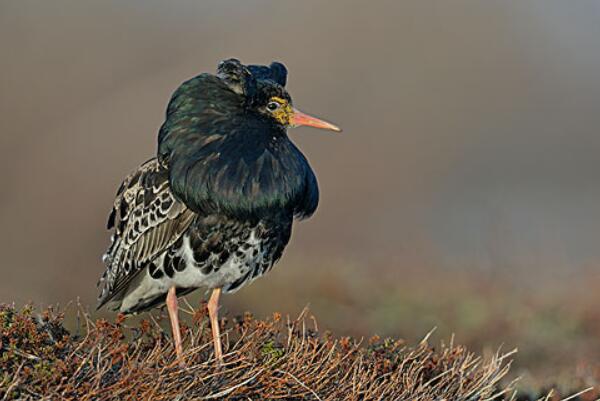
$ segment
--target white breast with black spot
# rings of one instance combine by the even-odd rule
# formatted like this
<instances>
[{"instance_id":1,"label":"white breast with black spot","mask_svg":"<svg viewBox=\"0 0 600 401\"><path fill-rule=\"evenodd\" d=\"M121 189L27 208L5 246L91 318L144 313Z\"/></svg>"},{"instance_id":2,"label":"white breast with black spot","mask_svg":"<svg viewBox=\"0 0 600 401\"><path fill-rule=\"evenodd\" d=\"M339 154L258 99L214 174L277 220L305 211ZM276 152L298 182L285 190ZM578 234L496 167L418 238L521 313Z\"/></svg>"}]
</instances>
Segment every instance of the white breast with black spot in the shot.
<instances>
[{"instance_id":1,"label":"white breast with black spot","mask_svg":"<svg viewBox=\"0 0 600 401\"><path fill-rule=\"evenodd\" d=\"M164 272L164 263L166 252L157 257L153 262L159 271L152 272L147 267L141 274L140 279L129 293L124 298L120 310L125 311L139 303L145 303L167 292L170 287L175 286L179 288L198 288L202 287L210 289L224 287L226 291L233 282L238 284L229 290L233 292L261 275L267 252L261 239L256 237L254 229L247 240L239 245L237 251L233 252L224 263L218 264L219 255L213 254L204 263L213 265L213 269L203 269L209 273L203 273L202 265L196 264L188 235L183 236L182 245L173 256L182 258L182 267L172 272L172 277Z\"/></svg>"},{"instance_id":2,"label":"white breast with black spot","mask_svg":"<svg viewBox=\"0 0 600 401\"><path fill-rule=\"evenodd\" d=\"M194 258L194 254L188 236L184 237L183 245L178 252L178 256L182 257L185 262L185 268L181 271L174 273L173 282L179 287L187 288L192 287L202 287L213 288L222 287L239 279L260 265L263 259L264 255L263 241L257 238L253 230L245 243L240 243L237 250L231 253L228 259L223 263L218 262L220 255L214 253L203 263L212 265L212 269L203 269L204 264L197 264Z\"/></svg>"}]
</instances>

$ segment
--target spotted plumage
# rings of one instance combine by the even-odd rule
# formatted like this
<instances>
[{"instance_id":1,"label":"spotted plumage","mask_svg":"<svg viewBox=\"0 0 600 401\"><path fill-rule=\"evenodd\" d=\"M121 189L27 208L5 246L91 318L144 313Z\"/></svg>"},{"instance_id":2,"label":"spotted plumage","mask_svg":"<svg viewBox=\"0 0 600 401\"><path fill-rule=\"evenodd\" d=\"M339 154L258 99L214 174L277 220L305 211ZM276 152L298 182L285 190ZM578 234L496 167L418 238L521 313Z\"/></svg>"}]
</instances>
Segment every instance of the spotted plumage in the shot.
<instances>
[{"instance_id":1,"label":"spotted plumage","mask_svg":"<svg viewBox=\"0 0 600 401\"><path fill-rule=\"evenodd\" d=\"M115 229L112 243L103 259L108 267L101 279L102 289L100 306L112 299L112 304L122 312L129 313L138 312L161 304L169 287L175 284L181 293L186 293L200 287L210 288L223 287L224 292L233 292L267 272L280 257L291 233L292 215L269 218L241 220L218 214L199 215L193 212L175 198L169 189L166 169L161 166L155 158L143 165L123 182L110 215L108 226Z\"/></svg>"},{"instance_id":2,"label":"spotted plumage","mask_svg":"<svg viewBox=\"0 0 600 401\"><path fill-rule=\"evenodd\" d=\"M111 244L104 257L106 269L100 280L99 307L107 303L123 313L136 313L164 303L168 292L173 288L179 296L201 287L232 292L268 272L280 257L290 238L293 219L311 216L318 205L318 189L315 176L306 159L288 137L287 127L297 125L308 125L337 130L334 126L293 110L291 98L285 89L287 70L280 62L266 66L245 66L233 58L220 63L216 75L202 74L184 83L175 91L168 105L165 121L160 129L157 156L142 165L125 179L118 190L108 223L113 232Z\"/></svg>"}]
</instances>

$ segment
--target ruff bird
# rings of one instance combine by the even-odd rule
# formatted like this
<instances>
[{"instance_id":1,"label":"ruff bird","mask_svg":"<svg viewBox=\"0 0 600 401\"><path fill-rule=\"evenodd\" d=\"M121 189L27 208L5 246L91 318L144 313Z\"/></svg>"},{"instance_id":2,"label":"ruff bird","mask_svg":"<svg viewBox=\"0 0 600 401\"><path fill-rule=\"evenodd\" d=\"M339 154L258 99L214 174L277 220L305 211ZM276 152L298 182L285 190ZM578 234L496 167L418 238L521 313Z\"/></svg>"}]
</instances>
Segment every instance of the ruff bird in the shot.
<instances>
[{"instance_id":1,"label":"ruff bird","mask_svg":"<svg viewBox=\"0 0 600 401\"><path fill-rule=\"evenodd\" d=\"M222 361L223 356L219 330L218 307L221 293L231 293L267 273L280 258L290 238L293 221L311 216L317 208L319 194L316 177L306 158L288 137L287 128L305 125L340 132L335 125L300 112L292 106L292 100L286 89L287 70L283 64L274 62L268 66L243 64L234 58L220 62L216 74L203 73L183 83L172 95L166 113L166 118L159 131L157 156L147 161L125 178L117 192L107 226L113 233L110 246L103 258L106 269L98 284L101 289L97 307L106 305L125 314L136 313L167 304L177 357L182 360L182 342L178 317L177 298L199 288L212 290L208 305L216 359Z\"/></svg>"}]
</instances>

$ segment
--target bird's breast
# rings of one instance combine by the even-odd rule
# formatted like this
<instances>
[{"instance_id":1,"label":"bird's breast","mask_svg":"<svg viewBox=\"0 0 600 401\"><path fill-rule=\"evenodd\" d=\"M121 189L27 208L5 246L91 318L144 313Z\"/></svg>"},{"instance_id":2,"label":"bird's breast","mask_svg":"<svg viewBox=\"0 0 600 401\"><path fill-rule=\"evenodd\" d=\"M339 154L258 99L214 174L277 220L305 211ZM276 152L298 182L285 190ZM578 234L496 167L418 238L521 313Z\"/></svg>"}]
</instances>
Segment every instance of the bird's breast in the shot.
<instances>
[{"instance_id":1,"label":"bird's breast","mask_svg":"<svg viewBox=\"0 0 600 401\"><path fill-rule=\"evenodd\" d=\"M318 200L318 190L315 177L307 161L297 148L287 138L275 137L264 138L242 137L238 134L234 137L224 137L203 142L202 146L177 149L172 153L169 161L170 179L172 189L176 196L194 211L208 213L223 213L239 218L260 217L285 212L296 215L300 209L305 215L313 212Z\"/></svg>"}]
</instances>

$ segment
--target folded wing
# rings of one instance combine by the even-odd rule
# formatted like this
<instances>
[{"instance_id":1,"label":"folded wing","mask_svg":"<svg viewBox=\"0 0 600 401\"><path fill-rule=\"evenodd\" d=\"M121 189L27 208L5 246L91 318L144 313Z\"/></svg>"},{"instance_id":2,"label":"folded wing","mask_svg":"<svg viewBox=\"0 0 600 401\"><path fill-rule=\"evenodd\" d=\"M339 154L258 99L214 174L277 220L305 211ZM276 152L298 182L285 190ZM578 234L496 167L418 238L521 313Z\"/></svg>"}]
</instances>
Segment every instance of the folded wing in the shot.
<instances>
[{"instance_id":1,"label":"folded wing","mask_svg":"<svg viewBox=\"0 0 600 401\"><path fill-rule=\"evenodd\" d=\"M155 258L175 243L189 227L195 214L182 203L175 199L169 188L168 173L155 159L151 159L124 180L119 189L108 222L108 229L114 229L111 245L103 257L106 269L98 284L101 288L101 293L98 299L98 308L124 292L131 281Z\"/></svg>"}]
</instances>

